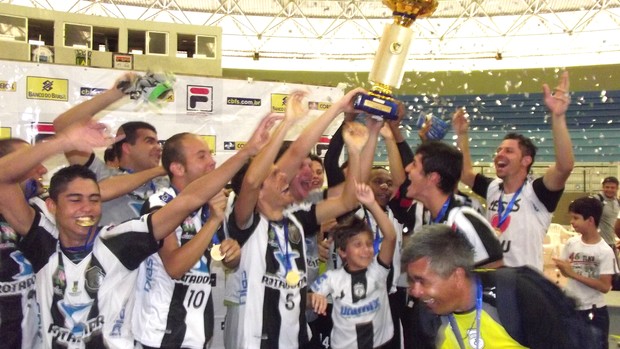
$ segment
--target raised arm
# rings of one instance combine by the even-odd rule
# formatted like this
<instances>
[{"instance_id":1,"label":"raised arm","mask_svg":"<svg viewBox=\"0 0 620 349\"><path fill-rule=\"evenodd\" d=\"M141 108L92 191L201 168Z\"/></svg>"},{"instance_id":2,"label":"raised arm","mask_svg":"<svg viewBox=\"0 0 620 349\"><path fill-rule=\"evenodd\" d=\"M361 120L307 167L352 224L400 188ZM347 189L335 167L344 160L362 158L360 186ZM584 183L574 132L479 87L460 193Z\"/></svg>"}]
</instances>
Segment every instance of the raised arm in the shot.
<instances>
[{"instance_id":1,"label":"raised arm","mask_svg":"<svg viewBox=\"0 0 620 349\"><path fill-rule=\"evenodd\" d=\"M370 116L366 116L366 124L368 131L368 139L360 154L360 183L368 183L375 156L376 147L381 129L383 125L383 120Z\"/></svg>"},{"instance_id":2,"label":"raised arm","mask_svg":"<svg viewBox=\"0 0 620 349\"><path fill-rule=\"evenodd\" d=\"M145 183L156 177L167 175L162 166L158 166L153 168L133 173L121 175L122 176L112 176L98 182L100 188L101 198L102 201L109 201L131 192Z\"/></svg>"},{"instance_id":3,"label":"raised arm","mask_svg":"<svg viewBox=\"0 0 620 349\"><path fill-rule=\"evenodd\" d=\"M269 115L262 120L250 139L243 148L217 168L190 183L177 197L156 212L152 214L151 218L154 235L157 241L164 238L169 234L188 216L194 211L203 205L221 190L232 177L252 156L256 155L269 139L268 134L276 119L273 115Z\"/></svg>"},{"instance_id":4,"label":"raised arm","mask_svg":"<svg viewBox=\"0 0 620 349\"><path fill-rule=\"evenodd\" d=\"M25 235L32 225L35 213L33 209L29 206L19 185L19 181L32 169L54 154L73 150L90 151L94 148L107 146L113 143L114 139L106 135L105 125L93 122L82 124L73 125L45 141L24 149L10 153L0 159L0 211L9 224L21 235Z\"/></svg>"},{"instance_id":5,"label":"raised arm","mask_svg":"<svg viewBox=\"0 0 620 349\"><path fill-rule=\"evenodd\" d=\"M381 136L383 137L386 147L388 158L389 168L393 183L394 188L399 188L402 183L406 180L406 175L403 164L400 152L391 129L386 123L381 129Z\"/></svg>"},{"instance_id":6,"label":"raised arm","mask_svg":"<svg viewBox=\"0 0 620 349\"><path fill-rule=\"evenodd\" d=\"M78 123L83 123L92 120L95 115L113 103L121 99L125 94L117 87L119 82L135 78L135 74L131 73L126 73L117 80L113 87L97 95L90 99L75 106L58 116L54 121L54 128L57 133L61 132L71 125ZM85 164L90 156L90 152L76 151L65 152L65 155L70 164Z\"/></svg>"},{"instance_id":7,"label":"raised arm","mask_svg":"<svg viewBox=\"0 0 620 349\"><path fill-rule=\"evenodd\" d=\"M573 149L571 140L566 122L566 112L570 103L569 86L569 79L568 72L564 70L557 85L552 94L548 84L543 85L544 101L552 116L552 130L555 152L555 163L549 167L543 177L543 182L546 188L553 191L557 191L563 189L568 178L574 166L574 160Z\"/></svg>"},{"instance_id":8,"label":"raised arm","mask_svg":"<svg viewBox=\"0 0 620 349\"><path fill-rule=\"evenodd\" d=\"M368 209L375 219L379 228L383 234L383 238L378 256L378 258L384 265L389 266L392 264L393 256L396 244L396 233L394 229L394 226L385 212L376 201L372 190L368 185L360 183L356 188L356 198Z\"/></svg>"},{"instance_id":9,"label":"raised arm","mask_svg":"<svg viewBox=\"0 0 620 349\"><path fill-rule=\"evenodd\" d=\"M466 112L464 108L458 108L453 115L452 124L455 133L457 137L457 145L463 155L463 167L461 175L461 181L471 188L474 184L476 174L473 169L469 144L469 135L468 137L469 122L466 117Z\"/></svg>"},{"instance_id":10,"label":"raised arm","mask_svg":"<svg viewBox=\"0 0 620 349\"><path fill-rule=\"evenodd\" d=\"M297 138L278 161L277 165L279 169L286 173L290 180L294 177L303 161L307 156L320 137L335 118L342 112L356 112L352 105L353 98L359 93L366 92L361 88L356 88L346 94L339 100L333 104L320 116L309 125L305 127L301 134Z\"/></svg>"},{"instance_id":11,"label":"raised arm","mask_svg":"<svg viewBox=\"0 0 620 349\"><path fill-rule=\"evenodd\" d=\"M355 196L355 183L360 181L361 174L360 163L360 154L368 139L368 130L364 125L356 122L347 123L343 136L349 153L349 165L344 188L341 195L323 200L318 203L316 207L317 222L322 223L330 219L335 218L353 209L357 204L357 200Z\"/></svg>"},{"instance_id":12,"label":"raised arm","mask_svg":"<svg viewBox=\"0 0 620 349\"><path fill-rule=\"evenodd\" d=\"M180 278L195 265L198 260L202 257L209 246L213 237L224 218L224 210L227 199L221 190L209 202L209 208L210 216L192 239L181 246L176 235L172 233L165 238L163 245L160 249L159 253L166 271L171 278L176 279Z\"/></svg>"},{"instance_id":13,"label":"raised arm","mask_svg":"<svg viewBox=\"0 0 620 349\"><path fill-rule=\"evenodd\" d=\"M245 174L234 208L235 220L239 228L245 227L251 218L255 210L258 200L260 189L263 183L272 171L274 161L287 133L296 122L307 114L307 108L301 103L306 94L301 91L295 91L288 96L284 118L271 136L267 144L264 148L252 161Z\"/></svg>"}]
</instances>

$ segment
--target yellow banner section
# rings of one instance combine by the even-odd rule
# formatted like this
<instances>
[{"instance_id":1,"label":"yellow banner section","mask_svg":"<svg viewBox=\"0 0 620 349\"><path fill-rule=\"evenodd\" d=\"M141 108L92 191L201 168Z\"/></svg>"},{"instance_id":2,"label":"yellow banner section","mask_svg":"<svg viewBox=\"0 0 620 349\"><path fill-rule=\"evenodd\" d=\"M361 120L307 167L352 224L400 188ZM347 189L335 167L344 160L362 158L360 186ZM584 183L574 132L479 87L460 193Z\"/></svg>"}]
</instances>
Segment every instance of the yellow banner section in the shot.
<instances>
[{"instance_id":1,"label":"yellow banner section","mask_svg":"<svg viewBox=\"0 0 620 349\"><path fill-rule=\"evenodd\" d=\"M212 154L215 155L216 153L216 136L214 135L200 135L200 137L202 137L207 144Z\"/></svg>"},{"instance_id":2,"label":"yellow banner section","mask_svg":"<svg viewBox=\"0 0 620 349\"><path fill-rule=\"evenodd\" d=\"M272 112L277 112L281 113L285 112L286 106L286 101L288 94L271 94L271 108Z\"/></svg>"},{"instance_id":3,"label":"yellow banner section","mask_svg":"<svg viewBox=\"0 0 620 349\"><path fill-rule=\"evenodd\" d=\"M17 82L13 81L0 80L0 91L11 92L15 92L16 90L16 83Z\"/></svg>"},{"instance_id":4,"label":"yellow banner section","mask_svg":"<svg viewBox=\"0 0 620 349\"><path fill-rule=\"evenodd\" d=\"M0 127L0 139L4 139L11 138L11 127Z\"/></svg>"},{"instance_id":5,"label":"yellow banner section","mask_svg":"<svg viewBox=\"0 0 620 349\"><path fill-rule=\"evenodd\" d=\"M69 84L67 79L62 79L42 77L27 76L26 97L29 99L51 100L56 101L68 101L68 86Z\"/></svg>"}]
</instances>

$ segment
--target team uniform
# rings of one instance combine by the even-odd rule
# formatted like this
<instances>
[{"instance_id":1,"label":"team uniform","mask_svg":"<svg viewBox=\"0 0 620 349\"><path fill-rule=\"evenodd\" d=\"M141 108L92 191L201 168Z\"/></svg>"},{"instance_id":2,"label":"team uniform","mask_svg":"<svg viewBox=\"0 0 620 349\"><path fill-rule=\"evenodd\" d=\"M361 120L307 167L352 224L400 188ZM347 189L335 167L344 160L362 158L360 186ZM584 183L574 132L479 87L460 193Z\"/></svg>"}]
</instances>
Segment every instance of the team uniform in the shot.
<instances>
[{"instance_id":1,"label":"team uniform","mask_svg":"<svg viewBox=\"0 0 620 349\"><path fill-rule=\"evenodd\" d=\"M580 275L585 277L598 279L602 275L612 275L618 272L616 260L613 250L607 244L604 239L594 244L587 244L582 241L581 236L575 236L568 240L562 250L561 255L561 259L570 261L572 269ZM609 315L603 293L576 280L569 278L566 284L565 289L567 294L576 300L576 305L577 309L584 319L594 327L598 329L597 335L604 348L607 348L607 340L609 332Z\"/></svg>"},{"instance_id":2,"label":"team uniform","mask_svg":"<svg viewBox=\"0 0 620 349\"><path fill-rule=\"evenodd\" d=\"M331 270L320 276L312 285L312 291L323 296L331 295L333 300L333 310L331 315L334 324L331 335L331 347L335 349L345 348L350 349L357 349L374 348L382 345L393 337L394 330L391 317L387 288L387 281L390 267L383 265L376 259L364 270L350 272L344 267L337 270Z\"/></svg>"},{"instance_id":3,"label":"team uniform","mask_svg":"<svg viewBox=\"0 0 620 349\"><path fill-rule=\"evenodd\" d=\"M503 193L502 179L492 179L477 173L472 190L479 195L486 198L487 204L487 219L496 230L504 252L504 263L508 266L519 266L528 265L542 271L543 267L543 241L552 218L552 213L556 208L563 191L549 191L544 185L542 177L532 180L528 178L523 185L521 191L515 199L516 193L507 194ZM498 212L500 198L501 198L503 210L508 210L511 202L514 202L507 217L498 228L500 218Z\"/></svg>"},{"instance_id":4,"label":"team uniform","mask_svg":"<svg viewBox=\"0 0 620 349\"><path fill-rule=\"evenodd\" d=\"M44 348L90 349L109 348L132 348L134 343L131 331L131 317L133 305L133 296L138 266L149 255L157 251L159 245L152 234L150 216L143 217L139 220L132 220L119 225L99 228L99 232L93 243L91 251L71 252L61 248L57 236L56 226L37 210L31 229L19 242L19 248L30 261L36 276L37 299L41 309L41 320Z\"/></svg>"},{"instance_id":5,"label":"team uniform","mask_svg":"<svg viewBox=\"0 0 620 349\"><path fill-rule=\"evenodd\" d=\"M285 219L280 222L271 222L257 212L253 217L251 226L243 230L238 229L234 219L234 212L230 215L229 226L230 237L238 240L242 247L240 264L236 272L237 280L232 284L240 288L229 293L236 294L238 305L236 309L238 313L236 348L292 349L300 347L308 342L308 337L305 314L306 306L307 283L305 233L312 234L318 232L320 227L316 220L315 205L298 205L297 211L284 210ZM298 274L299 278L297 284L289 285L286 280L288 270Z\"/></svg>"},{"instance_id":6,"label":"team uniform","mask_svg":"<svg viewBox=\"0 0 620 349\"><path fill-rule=\"evenodd\" d=\"M161 188L169 187L169 182L167 177L158 177L148 182L133 190L132 192L102 203L102 215L100 223L103 226L111 224L117 224L140 216L142 207L145 201L158 190ZM92 153L85 166L95 173L98 181L114 176L129 174L130 171L112 168L107 165Z\"/></svg>"},{"instance_id":7,"label":"team uniform","mask_svg":"<svg viewBox=\"0 0 620 349\"><path fill-rule=\"evenodd\" d=\"M149 256L141 265L139 269L134 310L133 330L136 340L142 344L150 347L167 348L204 348L213 335L214 325L214 311L211 285L210 254L208 249L196 264L178 280L172 279L168 274L158 253ZM179 243L183 245L191 240L201 228L208 217L208 207L205 206L188 217L174 232ZM147 200L148 211L162 207L176 197L176 192L172 187L161 189Z\"/></svg>"}]
</instances>

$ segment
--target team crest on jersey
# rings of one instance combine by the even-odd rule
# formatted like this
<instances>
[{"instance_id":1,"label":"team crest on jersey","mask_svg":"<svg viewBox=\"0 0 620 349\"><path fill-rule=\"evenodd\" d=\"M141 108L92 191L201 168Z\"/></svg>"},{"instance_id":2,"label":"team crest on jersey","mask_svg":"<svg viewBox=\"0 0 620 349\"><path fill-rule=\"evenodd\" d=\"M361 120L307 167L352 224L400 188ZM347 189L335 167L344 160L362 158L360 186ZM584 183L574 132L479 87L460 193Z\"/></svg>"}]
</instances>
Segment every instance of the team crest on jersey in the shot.
<instances>
[{"instance_id":1,"label":"team crest on jersey","mask_svg":"<svg viewBox=\"0 0 620 349\"><path fill-rule=\"evenodd\" d=\"M363 283L355 283L353 287L353 294L356 300L357 299L361 299L365 297L366 295L366 291L365 287Z\"/></svg>"},{"instance_id":2,"label":"team crest on jersey","mask_svg":"<svg viewBox=\"0 0 620 349\"><path fill-rule=\"evenodd\" d=\"M298 244L301 240L301 234L298 228L295 224L291 223L288 224L289 234L289 240L294 244Z\"/></svg>"},{"instance_id":3,"label":"team crest on jersey","mask_svg":"<svg viewBox=\"0 0 620 349\"><path fill-rule=\"evenodd\" d=\"M99 266L92 266L86 271L85 276L85 286L86 290L90 293L96 293L99 289L101 285L103 279L105 275Z\"/></svg>"}]
</instances>

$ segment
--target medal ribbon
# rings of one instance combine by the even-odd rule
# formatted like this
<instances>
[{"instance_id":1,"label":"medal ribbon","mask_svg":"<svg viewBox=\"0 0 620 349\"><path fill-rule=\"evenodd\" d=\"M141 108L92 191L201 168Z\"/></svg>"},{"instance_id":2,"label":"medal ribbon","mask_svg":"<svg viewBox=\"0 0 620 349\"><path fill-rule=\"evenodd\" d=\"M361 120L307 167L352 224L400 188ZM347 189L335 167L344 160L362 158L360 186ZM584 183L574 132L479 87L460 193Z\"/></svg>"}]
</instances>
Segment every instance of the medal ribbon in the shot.
<instances>
[{"instance_id":1,"label":"medal ribbon","mask_svg":"<svg viewBox=\"0 0 620 349\"><path fill-rule=\"evenodd\" d=\"M476 313L475 317L476 333L475 348L480 349L480 330L481 322L482 302L482 298L483 292L481 282L479 278L476 278L477 287L476 296ZM449 323L452 330L455 335L459 345L460 349L464 349L466 348L457 323L455 318L452 312L448 317Z\"/></svg>"},{"instance_id":2,"label":"medal ribbon","mask_svg":"<svg viewBox=\"0 0 620 349\"><path fill-rule=\"evenodd\" d=\"M446 214L448 208L451 201L451 196L449 196L443 205L440 211L435 219L433 219L433 223L439 223L444 220L443 219Z\"/></svg>"},{"instance_id":3,"label":"medal ribbon","mask_svg":"<svg viewBox=\"0 0 620 349\"><path fill-rule=\"evenodd\" d=\"M283 249L281 243L280 245L280 240L276 231L275 227L270 223L270 225L274 233L276 240L276 241L281 252L285 251L285 276L290 270L291 272L292 268L290 261L289 254L289 250L288 223L288 219L284 217L283 222L285 248Z\"/></svg>"},{"instance_id":4,"label":"medal ribbon","mask_svg":"<svg viewBox=\"0 0 620 349\"><path fill-rule=\"evenodd\" d=\"M498 206L498 219L497 228L500 228L501 226L505 221L508 217L513 207L525 184L525 182L515 193L504 211L503 202L503 198L504 192L502 188L502 190L499 201Z\"/></svg>"},{"instance_id":5,"label":"medal ribbon","mask_svg":"<svg viewBox=\"0 0 620 349\"><path fill-rule=\"evenodd\" d=\"M379 229L378 224L375 224L375 235L373 243L374 257L378 254L382 240ZM369 215L370 217L370 213L364 207L364 210L366 218L367 223L369 227L372 227L371 221Z\"/></svg>"}]
</instances>

